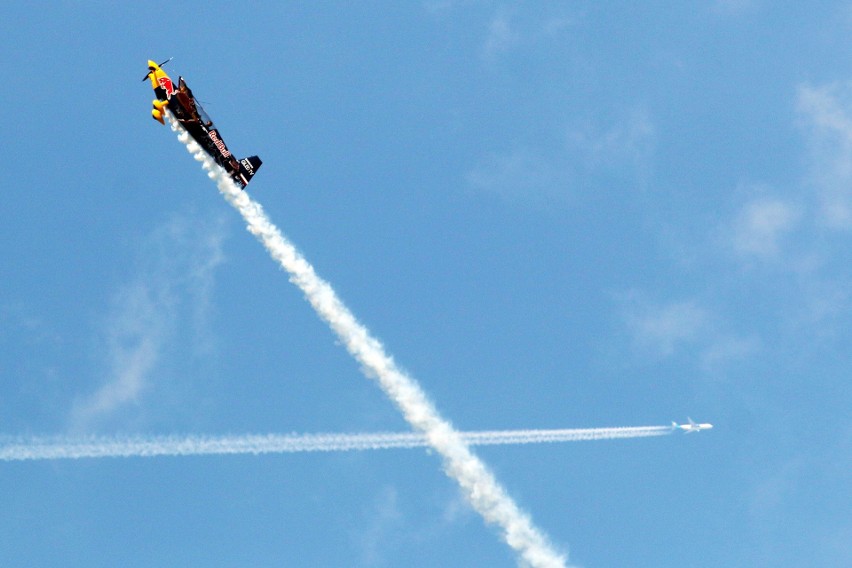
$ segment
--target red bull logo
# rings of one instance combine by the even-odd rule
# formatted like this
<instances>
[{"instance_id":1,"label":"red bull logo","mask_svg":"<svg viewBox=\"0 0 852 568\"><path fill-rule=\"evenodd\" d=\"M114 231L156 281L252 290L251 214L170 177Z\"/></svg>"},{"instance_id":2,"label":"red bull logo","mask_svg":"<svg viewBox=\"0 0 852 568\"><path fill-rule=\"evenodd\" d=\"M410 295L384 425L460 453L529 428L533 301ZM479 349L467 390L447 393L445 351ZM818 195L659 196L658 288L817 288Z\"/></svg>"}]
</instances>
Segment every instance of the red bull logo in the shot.
<instances>
[{"instance_id":1,"label":"red bull logo","mask_svg":"<svg viewBox=\"0 0 852 568\"><path fill-rule=\"evenodd\" d=\"M168 76L163 76L158 78L158 82L161 87L165 90L168 95L172 95L175 91L174 86L171 80Z\"/></svg>"},{"instance_id":2,"label":"red bull logo","mask_svg":"<svg viewBox=\"0 0 852 568\"><path fill-rule=\"evenodd\" d=\"M225 159L231 156L231 154L225 145L223 141L219 138L216 130L209 130L209 136L211 140L216 147Z\"/></svg>"}]
</instances>

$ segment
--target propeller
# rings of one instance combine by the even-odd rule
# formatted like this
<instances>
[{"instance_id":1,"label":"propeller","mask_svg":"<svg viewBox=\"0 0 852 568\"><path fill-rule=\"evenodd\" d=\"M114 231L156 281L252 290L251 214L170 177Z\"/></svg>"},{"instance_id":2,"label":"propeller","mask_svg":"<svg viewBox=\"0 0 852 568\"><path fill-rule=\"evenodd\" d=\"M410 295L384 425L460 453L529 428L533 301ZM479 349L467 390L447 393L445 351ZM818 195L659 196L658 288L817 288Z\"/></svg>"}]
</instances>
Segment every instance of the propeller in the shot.
<instances>
[{"instance_id":1,"label":"propeller","mask_svg":"<svg viewBox=\"0 0 852 568\"><path fill-rule=\"evenodd\" d=\"M173 57L171 57L158 65L158 66L162 67L173 59ZM153 71L154 70L149 70L149 72L143 77L142 82L143 82L148 79L148 78Z\"/></svg>"}]
</instances>

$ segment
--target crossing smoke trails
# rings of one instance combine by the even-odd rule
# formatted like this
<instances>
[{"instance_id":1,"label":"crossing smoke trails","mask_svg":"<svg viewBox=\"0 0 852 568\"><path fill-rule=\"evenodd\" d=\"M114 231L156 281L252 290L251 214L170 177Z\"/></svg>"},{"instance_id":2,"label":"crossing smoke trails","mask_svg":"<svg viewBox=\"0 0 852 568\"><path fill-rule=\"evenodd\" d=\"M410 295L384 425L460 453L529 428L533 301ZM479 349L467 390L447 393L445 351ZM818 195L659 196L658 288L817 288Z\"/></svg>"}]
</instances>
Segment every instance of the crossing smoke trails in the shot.
<instances>
[{"instance_id":1,"label":"crossing smoke trails","mask_svg":"<svg viewBox=\"0 0 852 568\"><path fill-rule=\"evenodd\" d=\"M431 446L425 435L416 433L362 433L358 434L252 435L215 437L201 436L55 438L36 438L7 441L0 440L0 461L16 461L124 457L188 456L250 454L254 455L305 452L325 452L394 449L411 449ZM459 436L469 445L516 445L634 438L667 435L674 431L667 426L580 429L527 430L460 432Z\"/></svg>"},{"instance_id":2,"label":"crossing smoke trails","mask_svg":"<svg viewBox=\"0 0 852 568\"><path fill-rule=\"evenodd\" d=\"M290 281L301 289L319 316L326 321L353 357L360 362L366 375L375 378L386 395L395 403L414 430L423 433L431 447L443 457L445 472L458 483L472 507L483 516L485 521L499 526L504 539L519 555L521 564L537 568L564 568L566 559L552 548L545 537L533 524L529 516L520 510L482 461L474 455L459 433L442 417L415 380L402 371L385 351L383 346L354 316L338 297L330 285L318 276L311 265L267 218L261 207L235 185L223 170L208 156L168 112L167 116L179 139L202 165L228 202L240 212L247 224L248 230L258 238L270 254L289 275Z\"/></svg>"}]
</instances>

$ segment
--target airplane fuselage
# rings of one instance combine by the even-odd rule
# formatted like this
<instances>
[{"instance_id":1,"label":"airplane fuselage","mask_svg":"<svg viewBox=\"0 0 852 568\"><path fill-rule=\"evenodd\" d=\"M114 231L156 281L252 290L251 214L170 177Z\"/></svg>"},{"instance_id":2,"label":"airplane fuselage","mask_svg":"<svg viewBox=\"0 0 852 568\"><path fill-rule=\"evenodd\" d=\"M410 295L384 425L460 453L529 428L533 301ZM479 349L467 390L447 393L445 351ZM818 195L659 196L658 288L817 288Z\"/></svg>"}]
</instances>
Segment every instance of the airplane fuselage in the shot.
<instances>
[{"instance_id":1,"label":"airplane fuselage","mask_svg":"<svg viewBox=\"0 0 852 568\"><path fill-rule=\"evenodd\" d=\"M700 431L712 429L714 424L706 423L695 423L690 419L688 424L677 424L676 422L672 422L672 429L680 429L688 433L700 432Z\"/></svg>"}]
</instances>

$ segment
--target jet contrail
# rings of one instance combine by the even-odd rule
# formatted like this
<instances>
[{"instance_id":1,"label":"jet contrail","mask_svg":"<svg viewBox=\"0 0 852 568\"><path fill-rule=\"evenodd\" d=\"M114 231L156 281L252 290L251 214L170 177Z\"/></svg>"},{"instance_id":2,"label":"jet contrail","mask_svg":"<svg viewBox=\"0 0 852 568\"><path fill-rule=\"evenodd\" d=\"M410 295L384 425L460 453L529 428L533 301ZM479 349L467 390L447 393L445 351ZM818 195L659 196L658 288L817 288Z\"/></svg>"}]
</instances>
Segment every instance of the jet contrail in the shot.
<instances>
[{"instance_id":1,"label":"jet contrail","mask_svg":"<svg viewBox=\"0 0 852 568\"><path fill-rule=\"evenodd\" d=\"M0 461L25 461L117 457L196 456L249 454L254 455L305 452L331 452L344 451L423 448L431 446L424 434L408 432L404 433L308 434L304 435L290 434L214 436L98 437L71 438L63 437L0 438ZM673 428L666 426L631 427L579 429L520 430L458 432L459 436L469 445L512 445L568 442L646 437L666 435L673 432Z\"/></svg>"},{"instance_id":2,"label":"jet contrail","mask_svg":"<svg viewBox=\"0 0 852 568\"><path fill-rule=\"evenodd\" d=\"M460 434L440 414L415 380L399 368L383 347L354 316L338 297L330 285L316 274L312 266L282 234L264 213L262 207L251 199L247 193L237 188L227 175L199 146L170 114L166 113L171 125L187 148L203 166L228 202L240 212L247 224L248 230L257 237L280 266L288 272L290 281L300 288L319 316L327 322L353 357L360 362L366 375L375 378L388 397L395 403L414 430L423 433L432 448L443 456L445 472L458 482L469 503L487 522L499 526L504 539L519 555L519 560L525 565L538 568L565 568L566 556L555 551L543 533L534 526L529 516L519 508L480 459L474 455Z\"/></svg>"}]
</instances>

